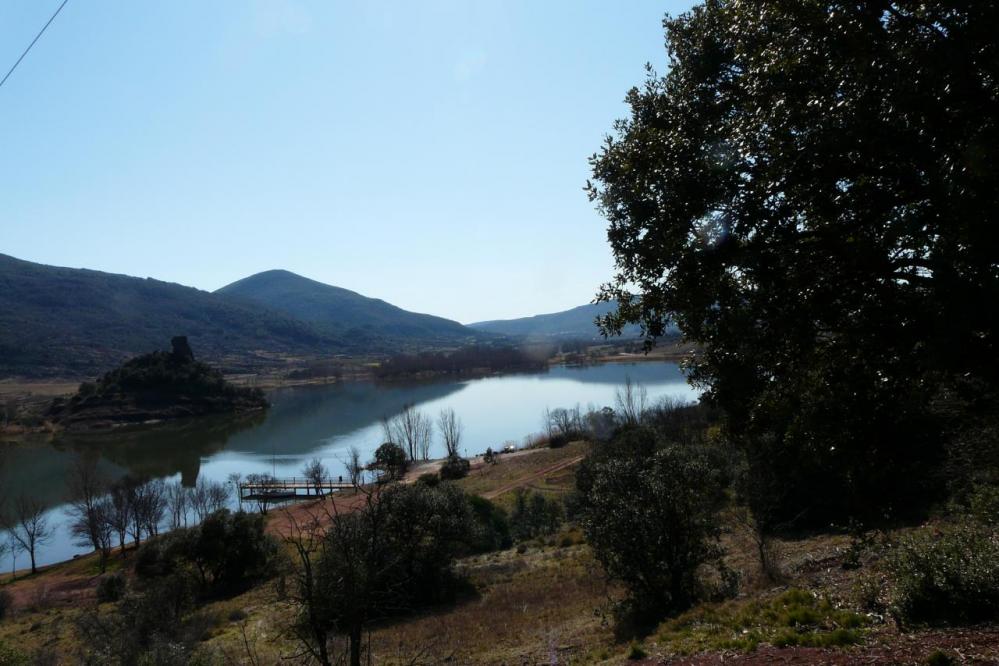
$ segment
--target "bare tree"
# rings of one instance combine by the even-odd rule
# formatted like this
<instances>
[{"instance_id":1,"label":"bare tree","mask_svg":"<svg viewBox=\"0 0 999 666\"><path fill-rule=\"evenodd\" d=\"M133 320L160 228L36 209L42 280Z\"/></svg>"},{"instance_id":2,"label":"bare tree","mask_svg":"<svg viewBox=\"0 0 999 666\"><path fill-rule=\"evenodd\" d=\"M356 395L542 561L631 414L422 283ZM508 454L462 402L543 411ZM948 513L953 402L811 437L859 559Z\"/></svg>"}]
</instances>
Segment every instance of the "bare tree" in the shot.
<instances>
[{"instance_id":1,"label":"bare tree","mask_svg":"<svg viewBox=\"0 0 999 666\"><path fill-rule=\"evenodd\" d=\"M401 445L407 450L410 460L428 460L433 431L433 425L430 418L420 412L412 405L406 405L402 412L391 419L383 422L383 426L387 441Z\"/></svg>"},{"instance_id":2,"label":"bare tree","mask_svg":"<svg viewBox=\"0 0 999 666\"><path fill-rule=\"evenodd\" d=\"M615 393L615 398L620 418L625 425L634 425L640 423L648 407L648 398L646 388L640 384L634 383L628 375L623 387L618 388Z\"/></svg>"},{"instance_id":3,"label":"bare tree","mask_svg":"<svg viewBox=\"0 0 999 666\"><path fill-rule=\"evenodd\" d=\"M11 534L22 550L28 552L31 562L31 574L37 573L36 560L37 548L49 542L54 534L45 514L45 507L38 501L23 494L17 498L14 504L12 523L9 527Z\"/></svg>"},{"instance_id":4,"label":"bare tree","mask_svg":"<svg viewBox=\"0 0 999 666\"><path fill-rule=\"evenodd\" d=\"M168 485L166 489L166 497L167 509L169 513L171 529L175 530L187 525L187 517L189 494L187 489L179 482Z\"/></svg>"},{"instance_id":5,"label":"bare tree","mask_svg":"<svg viewBox=\"0 0 999 666\"><path fill-rule=\"evenodd\" d=\"M361 459L361 452L357 446L353 445L349 449L347 462L345 463L351 483L354 487L358 487L363 483L364 465Z\"/></svg>"},{"instance_id":6,"label":"bare tree","mask_svg":"<svg viewBox=\"0 0 999 666\"><path fill-rule=\"evenodd\" d=\"M460 444L463 431L463 425L453 409L449 408L441 411L438 420L438 426L448 457L458 457Z\"/></svg>"},{"instance_id":7,"label":"bare tree","mask_svg":"<svg viewBox=\"0 0 999 666\"><path fill-rule=\"evenodd\" d=\"M113 531L117 535L119 546L124 557L126 538L132 519L131 484L127 477L112 485L109 494L109 512L107 518Z\"/></svg>"},{"instance_id":8,"label":"bare tree","mask_svg":"<svg viewBox=\"0 0 999 666\"><path fill-rule=\"evenodd\" d=\"M230 495L229 487L223 482L212 481L208 483L207 497L207 506L209 510L209 515L227 507Z\"/></svg>"},{"instance_id":9,"label":"bare tree","mask_svg":"<svg viewBox=\"0 0 999 666\"><path fill-rule=\"evenodd\" d=\"M228 502L229 496L228 486L224 483L202 478L197 481L196 485L190 492L189 501L199 522L203 522L211 514L225 507Z\"/></svg>"},{"instance_id":10,"label":"bare tree","mask_svg":"<svg viewBox=\"0 0 999 666\"><path fill-rule=\"evenodd\" d=\"M145 482L144 502L142 508L144 522L147 535L151 537L156 536L159 531L159 527L163 521L167 507L167 490L165 482L160 478Z\"/></svg>"},{"instance_id":11,"label":"bare tree","mask_svg":"<svg viewBox=\"0 0 999 666\"><path fill-rule=\"evenodd\" d=\"M314 488L316 495L321 495L325 484L329 478L329 474L328 470L319 458L314 458L304 466L302 471L303 475Z\"/></svg>"},{"instance_id":12,"label":"bare tree","mask_svg":"<svg viewBox=\"0 0 999 666\"><path fill-rule=\"evenodd\" d=\"M275 482L274 476L266 473L258 474L248 474L246 478L247 484L256 485L257 489L250 499L254 502L258 510L262 514L266 514L270 505L274 500L266 489L263 489L259 486L266 486Z\"/></svg>"},{"instance_id":13,"label":"bare tree","mask_svg":"<svg viewBox=\"0 0 999 666\"><path fill-rule=\"evenodd\" d=\"M238 472L233 472L228 475L227 480L231 484L237 499L239 511L243 512L243 499L240 487L242 480L242 475Z\"/></svg>"},{"instance_id":14,"label":"bare tree","mask_svg":"<svg viewBox=\"0 0 999 666\"><path fill-rule=\"evenodd\" d=\"M112 531L109 502L106 497L106 485L98 475L94 464L78 460L75 465L69 483L71 498L69 512L71 519L70 530L78 545L92 547L99 555L100 569L102 573L106 570L106 565L112 546Z\"/></svg>"}]
</instances>

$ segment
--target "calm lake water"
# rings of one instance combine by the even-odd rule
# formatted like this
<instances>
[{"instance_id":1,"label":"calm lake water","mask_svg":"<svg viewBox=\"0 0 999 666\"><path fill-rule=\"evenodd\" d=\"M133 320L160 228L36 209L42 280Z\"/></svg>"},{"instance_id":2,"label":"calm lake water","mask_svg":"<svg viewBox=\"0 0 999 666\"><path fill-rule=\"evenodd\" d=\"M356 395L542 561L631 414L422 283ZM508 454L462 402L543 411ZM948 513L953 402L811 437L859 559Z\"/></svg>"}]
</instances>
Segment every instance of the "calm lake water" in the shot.
<instances>
[{"instance_id":1,"label":"calm lake water","mask_svg":"<svg viewBox=\"0 0 999 666\"><path fill-rule=\"evenodd\" d=\"M609 364L586 367L555 367L543 373L409 384L360 382L279 389L269 395L272 405L266 413L249 418L211 418L139 431L59 436L53 439L28 440L7 448L0 475L0 483L9 499L25 492L50 505L49 520L55 527L55 538L40 549L39 564L64 560L90 549L74 545L68 535L66 512L67 478L78 458L93 459L104 476L111 480L127 475L157 477L193 485L201 477L223 481L231 474L270 473L280 477L300 476L303 465L314 457L321 458L334 476L343 474L347 449L355 444L366 462L383 439L381 420L399 413L407 404L412 404L435 420L440 410L453 407L464 425L462 447L469 456L509 443L522 444L526 436L540 432L545 408L614 406L615 391L628 377L646 387L650 401L668 397L694 401L697 393L688 386L677 364L666 362L647 362L631 364ZM435 434L433 457L443 457L443 448ZM28 566L27 554L18 555L17 568Z\"/></svg>"}]
</instances>

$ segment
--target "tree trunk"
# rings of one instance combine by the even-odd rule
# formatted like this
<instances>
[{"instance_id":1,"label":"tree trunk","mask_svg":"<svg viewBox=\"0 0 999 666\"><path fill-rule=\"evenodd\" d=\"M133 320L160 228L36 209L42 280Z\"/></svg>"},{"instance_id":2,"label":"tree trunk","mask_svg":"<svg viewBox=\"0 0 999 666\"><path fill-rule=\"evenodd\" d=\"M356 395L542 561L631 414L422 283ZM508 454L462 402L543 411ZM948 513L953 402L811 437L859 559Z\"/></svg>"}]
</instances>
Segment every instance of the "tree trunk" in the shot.
<instances>
[{"instance_id":1,"label":"tree trunk","mask_svg":"<svg viewBox=\"0 0 999 666\"><path fill-rule=\"evenodd\" d=\"M361 666L362 629L361 625L356 625L351 628L350 637L350 666Z\"/></svg>"},{"instance_id":2,"label":"tree trunk","mask_svg":"<svg viewBox=\"0 0 999 666\"><path fill-rule=\"evenodd\" d=\"M29 549L31 565L31 573L33 574L37 573L35 556L35 552L34 548Z\"/></svg>"}]
</instances>

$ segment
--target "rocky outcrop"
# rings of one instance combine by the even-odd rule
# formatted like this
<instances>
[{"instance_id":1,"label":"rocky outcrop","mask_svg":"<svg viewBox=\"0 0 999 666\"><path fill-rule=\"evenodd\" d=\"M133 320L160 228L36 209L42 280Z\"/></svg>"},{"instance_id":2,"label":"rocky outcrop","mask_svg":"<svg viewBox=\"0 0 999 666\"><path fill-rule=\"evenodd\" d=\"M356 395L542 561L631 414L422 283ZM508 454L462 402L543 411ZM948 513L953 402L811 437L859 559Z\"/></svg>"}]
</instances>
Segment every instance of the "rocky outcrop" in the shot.
<instances>
[{"instance_id":1,"label":"rocky outcrop","mask_svg":"<svg viewBox=\"0 0 999 666\"><path fill-rule=\"evenodd\" d=\"M103 376L96 383L84 382L71 398L54 400L47 413L48 419L63 427L71 429L87 429L136 424L223 413L240 413L265 409L268 404L261 390L234 386L225 379L220 371L197 361L185 335L171 339L172 352L154 352L133 359Z\"/></svg>"}]
</instances>

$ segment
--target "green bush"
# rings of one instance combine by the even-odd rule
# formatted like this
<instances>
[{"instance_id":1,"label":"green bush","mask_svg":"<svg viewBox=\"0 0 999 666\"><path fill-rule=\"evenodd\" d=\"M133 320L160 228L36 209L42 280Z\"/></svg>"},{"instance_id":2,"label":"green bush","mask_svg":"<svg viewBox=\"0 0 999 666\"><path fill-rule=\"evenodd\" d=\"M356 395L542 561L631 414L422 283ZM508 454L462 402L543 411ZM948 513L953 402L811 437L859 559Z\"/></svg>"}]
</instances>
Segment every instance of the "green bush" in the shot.
<instances>
[{"instance_id":1,"label":"green bush","mask_svg":"<svg viewBox=\"0 0 999 666\"><path fill-rule=\"evenodd\" d=\"M469 473L470 467L470 462L466 459L456 456L449 456L440 469L440 478L444 480L455 480L465 477Z\"/></svg>"},{"instance_id":2,"label":"green bush","mask_svg":"<svg viewBox=\"0 0 999 666\"><path fill-rule=\"evenodd\" d=\"M999 485L981 484L974 487L969 497L968 514L977 521L987 525L999 525Z\"/></svg>"},{"instance_id":3,"label":"green bush","mask_svg":"<svg viewBox=\"0 0 999 666\"><path fill-rule=\"evenodd\" d=\"M0 642L0 666L27 666L30 662L27 656L13 647L7 645L6 643Z\"/></svg>"},{"instance_id":4,"label":"green bush","mask_svg":"<svg viewBox=\"0 0 999 666\"><path fill-rule=\"evenodd\" d=\"M468 500L474 524L470 540L470 546L473 552L479 553L505 549L512 545L512 541L509 522L506 513L503 509L487 499L477 496L470 496Z\"/></svg>"},{"instance_id":5,"label":"green bush","mask_svg":"<svg viewBox=\"0 0 999 666\"><path fill-rule=\"evenodd\" d=\"M127 580L123 573L117 572L102 577L99 581L96 590L96 594L98 601L102 603L115 602L119 601L124 595L127 589Z\"/></svg>"},{"instance_id":6,"label":"green bush","mask_svg":"<svg viewBox=\"0 0 999 666\"><path fill-rule=\"evenodd\" d=\"M714 565L720 575L724 571L720 559L718 511L725 501L723 471L716 466L710 453L702 447L668 445L656 451L656 435L647 429L622 432L603 453L585 462L578 473L575 512L595 555L610 576L624 583L630 595L619 611L619 628L623 631L642 630L643 626L656 621L667 611L684 609L706 594L700 570L704 565Z\"/></svg>"},{"instance_id":7,"label":"green bush","mask_svg":"<svg viewBox=\"0 0 999 666\"><path fill-rule=\"evenodd\" d=\"M436 487L440 482L441 478L438 474L430 472L419 475L417 483L430 487Z\"/></svg>"},{"instance_id":8,"label":"green bush","mask_svg":"<svg viewBox=\"0 0 999 666\"><path fill-rule=\"evenodd\" d=\"M397 444L390 442L385 442L376 449L374 456L374 460L367 466L370 469L383 471L385 480L394 480L402 478L409 466L409 459L404 449Z\"/></svg>"},{"instance_id":9,"label":"green bush","mask_svg":"<svg viewBox=\"0 0 999 666\"><path fill-rule=\"evenodd\" d=\"M129 666L133 664L187 664L192 651L202 636L201 628L188 621L194 608L199 584L197 576L190 570L179 568L170 574L150 581L142 593L125 594L117 611L106 613L94 609L84 612L77 620L79 632L88 638L84 646L84 663Z\"/></svg>"},{"instance_id":10,"label":"green bush","mask_svg":"<svg viewBox=\"0 0 999 666\"><path fill-rule=\"evenodd\" d=\"M881 573L886 584L881 585L881 593L874 597L899 622L936 624L953 623L962 624L994 619L999 613L999 534L993 529L969 522L937 529L924 529L902 538L888 552L882 564Z\"/></svg>"},{"instance_id":11,"label":"green bush","mask_svg":"<svg viewBox=\"0 0 999 666\"><path fill-rule=\"evenodd\" d=\"M522 541L555 533L561 524L563 517L563 511L561 503L556 500L549 499L538 493L522 490L517 492L515 500L515 505L510 519L511 533L515 540Z\"/></svg>"},{"instance_id":12,"label":"green bush","mask_svg":"<svg viewBox=\"0 0 999 666\"><path fill-rule=\"evenodd\" d=\"M157 578L172 574L181 567L192 566L199 576L203 591L216 593L237 591L253 580L271 575L278 552L277 542L265 532L263 516L244 512L233 512L223 509L207 517L202 524L192 528L177 530L147 542L141 547L137 556L136 573L144 578Z\"/></svg>"}]
</instances>

